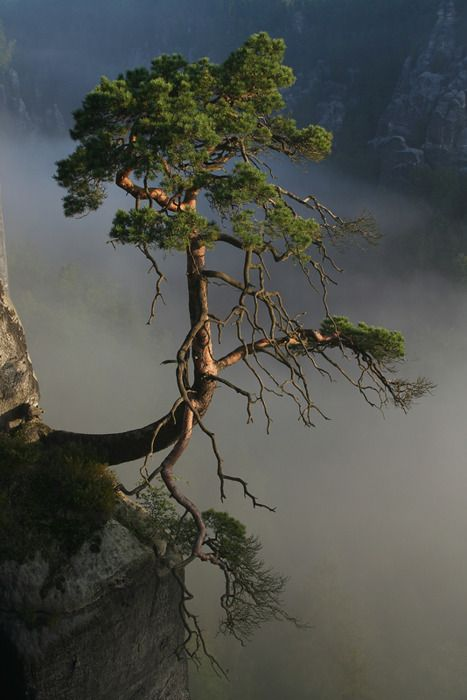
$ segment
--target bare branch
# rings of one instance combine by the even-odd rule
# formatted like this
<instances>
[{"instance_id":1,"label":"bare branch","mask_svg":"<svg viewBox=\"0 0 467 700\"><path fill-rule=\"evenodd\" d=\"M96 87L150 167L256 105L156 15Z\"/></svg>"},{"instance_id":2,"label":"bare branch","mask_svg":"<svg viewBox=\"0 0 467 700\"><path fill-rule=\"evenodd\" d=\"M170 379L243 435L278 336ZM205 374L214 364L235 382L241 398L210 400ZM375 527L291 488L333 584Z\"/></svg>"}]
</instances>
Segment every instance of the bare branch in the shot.
<instances>
[{"instance_id":1,"label":"bare branch","mask_svg":"<svg viewBox=\"0 0 467 700\"><path fill-rule=\"evenodd\" d=\"M227 273L221 271L204 269L202 273L204 277L212 279L217 279L222 281L231 286L240 290L244 291L244 286L241 282L237 280ZM248 290L248 294L255 290L254 289L253 285L249 285Z\"/></svg>"},{"instance_id":2,"label":"bare branch","mask_svg":"<svg viewBox=\"0 0 467 700\"><path fill-rule=\"evenodd\" d=\"M159 299L165 304L164 298L161 292L161 285L166 279L165 275L161 271L154 256L150 252L148 246L145 244L139 244L137 247L151 263L150 272L153 268L157 276L155 294L151 303L150 314L146 325L150 325L156 314L156 307Z\"/></svg>"}]
</instances>

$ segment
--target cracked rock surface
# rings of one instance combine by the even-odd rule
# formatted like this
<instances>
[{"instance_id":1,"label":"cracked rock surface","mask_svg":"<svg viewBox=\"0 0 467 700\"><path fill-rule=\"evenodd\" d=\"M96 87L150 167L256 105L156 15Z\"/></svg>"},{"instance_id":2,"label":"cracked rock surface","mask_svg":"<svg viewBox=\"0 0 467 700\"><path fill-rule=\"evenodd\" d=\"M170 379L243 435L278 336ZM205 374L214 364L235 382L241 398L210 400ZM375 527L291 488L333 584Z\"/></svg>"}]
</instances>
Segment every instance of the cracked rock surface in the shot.
<instances>
[{"instance_id":1,"label":"cracked rock surface","mask_svg":"<svg viewBox=\"0 0 467 700\"><path fill-rule=\"evenodd\" d=\"M0 567L0 684L4 700L189 700L186 662L177 658L175 651L182 641L184 631L178 608L181 592L177 582L155 553L154 547L143 543L132 531L116 520L111 520L67 562L52 566L39 555L25 563L5 562Z\"/></svg>"},{"instance_id":2,"label":"cracked rock surface","mask_svg":"<svg viewBox=\"0 0 467 700\"><path fill-rule=\"evenodd\" d=\"M39 389L28 352L23 327L12 303L1 282L0 283L0 430L19 424L22 420L31 418L39 404Z\"/></svg>"},{"instance_id":3,"label":"cracked rock surface","mask_svg":"<svg viewBox=\"0 0 467 700\"><path fill-rule=\"evenodd\" d=\"M411 57L406 60L399 82L388 106L380 121L378 137L372 143L380 151L382 167L381 174L383 182L402 181L410 169L422 165L433 167L445 167L460 171L467 171L467 62L466 47L459 44L456 35L456 12L453 0L442 0L439 7L437 21L426 45L416 57Z\"/></svg>"}]
</instances>

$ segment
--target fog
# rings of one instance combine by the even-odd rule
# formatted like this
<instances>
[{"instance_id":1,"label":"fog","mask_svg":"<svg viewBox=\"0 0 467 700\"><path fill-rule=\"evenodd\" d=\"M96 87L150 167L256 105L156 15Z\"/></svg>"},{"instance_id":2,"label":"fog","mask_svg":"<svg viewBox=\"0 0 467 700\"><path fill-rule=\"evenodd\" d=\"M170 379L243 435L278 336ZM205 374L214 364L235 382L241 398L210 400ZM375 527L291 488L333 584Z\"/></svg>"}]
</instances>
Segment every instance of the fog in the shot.
<instances>
[{"instance_id":1,"label":"fog","mask_svg":"<svg viewBox=\"0 0 467 700\"><path fill-rule=\"evenodd\" d=\"M263 541L266 562L289 577L285 601L288 611L310 625L304 630L283 623L267 625L245 648L216 635L218 578L212 567L194 563L187 574L211 649L230 672L230 682L217 679L208 666L192 673L193 699L274 700L288 696L302 700L395 700L465 700L467 696L467 489L465 409L467 333L465 327L467 289L435 273L418 269L416 244L409 237L428 220L425 206L341 175L325 164L300 173L277 164L290 186L313 192L348 216L370 209L384 235L378 247L352 245L334 253L345 270L329 293L332 312L404 332L408 359L400 372L410 377L429 376L437 388L406 415L391 408L383 414L369 407L343 379L332 384L310 372L310 385L315 399L330 421L316 417L316 427L308 430L298 423L294 407L285 400L271 402L272 428L268 437L260 411L253 425L247 425L243 401L220 387L206 422L216 433L227 471L247 477L251 490L278 512L253 511L233 484L226 504L220 505L215 461L206 438L197 435L176 471L183 485L202 507L226 508ZM1 140L0 179L7 235L11 295L24 324L30 352L40 384L45 421L54 427L93 432L117 431L143 425L166 412L176 394L173 366L159 363L173 357L187 326L184 262L179 254L161 256L161 265L168 279L158 319L146 326L154 284L145 260L129 247L112 248L107 237L114 207L125 206L125 195L112 193L101 211L81 220L65 220L60 206L62 193L52 180L54 162L71 151L69 140L17 134ZM324 314L318 296L296 281L294 268L288 268L279 280L295 307L308 309L311 323L318 324ZM116 468L119 477L129 484L137 479L139 463ZM86 63L86 80L91 80L92 66ZM68 83L70 105L76 94Z\"/></svg>"},{"instance_id":2,"label":"fog","mask_svg":"<svg viewBox=\"0 0 467 700\"><path fill-rule=\"evenodd\" d=\"M330 299L334 312L401 330L407 338L408 361L403 372L409 376L428 375L438 387L407 415L389 409L385 415L371 409L351 387L309 376L315 398L332 421L317 420L316 428L307 430L297 422L294 410L285 400L272 402L273 427L269 437L259 412L253 426L246 426L244 404L220 388L207 423L216 430L228 471L247 476L251 488L267 502L277 506L277 514L252 510L232 486L226 507L263 540L265 560L290 578L285 602L290 611L312 626L304 631L279 623L266 627L244 651L214 635L217 616L215 571L195 564L188 574L213 650L231 671L231 683L218 682L207 669L193 676L194 697L279 698L288 693L297 698L461 698L467 696L465 619L467 615L466 491L464 405L466 391L465 356L465 291L432 274L392 274L391 258L380 249L337 251L338 258L347 267ZM159 363L172 356L186 326L184 300L184 263L177 254L162 261L168 280L165 296L167 303L155 325L146 324L153 283L144 260L129 248L106 245L113 205L123 202L121 196L112 197L101 212L76 222L63 219L59 190L52 181L53 162L67 152L71 144L33 139L2 146L1 176L10 266L11 293L26 327L30 350L41 387L46 422L56 427L97 432L140 426L164 412L176 390L172 368ZM311 187L348 211L365 201L388 233L410 225L413 213L405 202L338 177L331 171L309 173ZM214 458L206 441L198 436L177 471L186 489L202 507L219 506ZM319 299L293 283L291 269L282 283L320 320ZM128 483L136 478L138 464L117 469Z\"/></svg>"}]
</instances>

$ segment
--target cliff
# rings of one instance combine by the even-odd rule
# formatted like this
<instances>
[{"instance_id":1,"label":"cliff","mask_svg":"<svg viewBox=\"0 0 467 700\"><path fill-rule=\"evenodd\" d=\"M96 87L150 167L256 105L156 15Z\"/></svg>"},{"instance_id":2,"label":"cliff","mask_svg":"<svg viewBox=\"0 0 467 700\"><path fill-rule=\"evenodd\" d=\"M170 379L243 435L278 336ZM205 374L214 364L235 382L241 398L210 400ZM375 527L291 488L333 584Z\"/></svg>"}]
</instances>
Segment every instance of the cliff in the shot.
<instances>
[{"instance_id":1,"label":"cliff","mask_svg":"<svg viewBox=\"0 0 467 700\"><path fill-rule=\"evenodd\" d=\"M400 181L405 179L413 167L428 166L434 168L445 167L467 173L467 64L466 47L459 44L456 33L457 13L453 0L442 0L436 23L427 43L417 56L407 58L400 79L390 102L380 120L377 138L372 142L381 156L381 177L384 182Z\"/></svg>"},{"instance_id":2,"label":"cliff","mask_svg":"<svg viewBox=\"0 0 467 700\"><path fill-rule=\"evenodd\" d=\"M0 687L3 700L188 700L186 657L177 655L186 633L179 609L182 589L158 553L154 528L142 509L122 497L116 498L114 482L105 465L92 465L87 457L33 448L40 429L39 388L28 353L23 327L7 292L7 271L3 219L0 206L0 638Z\"/></svg>"},{"instance_id":3,"label":"cliff","mask_svg":"<svg viewBox=\"0 0 467 700\"><path fill-rule=\"evenodd\" d=\"M6 279L6 258L1 258L4 263L2 268L5 274L4 281L0 280L0 430L10 429L18 426L22 421L31 419L38 410L39 400L39 389L28 353L23 327L3 284ZM0 237L1 245L4 237ZM1 246L0 251L5 250Z\"/></svg>"},{"instance_id":4,"label":"cliff","mask_svg":"<svg viewBox=\"0 0 467 700\"><path fill-rule=\"evenodd\" d=\"M52 564L39 555L25 563L5 562L0 566L0 684L4 700L188 700L186 660L179 660L175 652L183 640L184 629L178 608L181 592L178 583L158 557L153 546L144 543L135 534L133 506L122 502L116 518L112 519L67 561Z\"/></svg>"}]
</instances>

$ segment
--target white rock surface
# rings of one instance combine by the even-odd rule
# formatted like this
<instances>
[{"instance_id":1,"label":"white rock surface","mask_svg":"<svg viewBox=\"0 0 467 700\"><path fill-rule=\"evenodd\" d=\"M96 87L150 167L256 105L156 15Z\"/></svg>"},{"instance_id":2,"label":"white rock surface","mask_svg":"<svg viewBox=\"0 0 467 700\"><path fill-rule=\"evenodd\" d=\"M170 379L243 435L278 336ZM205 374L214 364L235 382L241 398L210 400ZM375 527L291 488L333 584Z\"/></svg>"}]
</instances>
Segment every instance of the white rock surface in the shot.
<instances>
[{"instance_id":1,"label":"white rock surface","mask_svg":"<svg viewBox=\"0 0 467 700\"><path fill-rule=\"evenodd\" d=\"M183 639L183 627L179 612L180 589L175 579L156 556L154 548L141 542L132 531L115 520L111 520L66 563L54 569L39 555L25 563L6 562L0 568L0 685L4 700L30 698L36 700L188 700L186 662L178 659L175 653Z\"/></svg>"}]
</instances>

